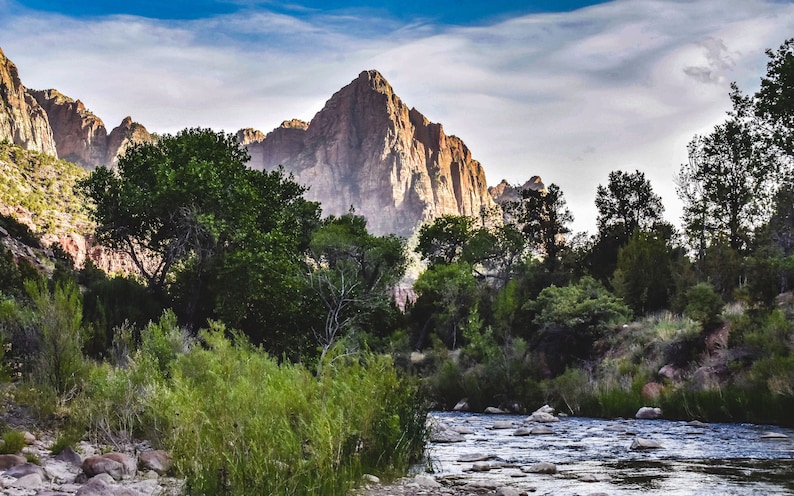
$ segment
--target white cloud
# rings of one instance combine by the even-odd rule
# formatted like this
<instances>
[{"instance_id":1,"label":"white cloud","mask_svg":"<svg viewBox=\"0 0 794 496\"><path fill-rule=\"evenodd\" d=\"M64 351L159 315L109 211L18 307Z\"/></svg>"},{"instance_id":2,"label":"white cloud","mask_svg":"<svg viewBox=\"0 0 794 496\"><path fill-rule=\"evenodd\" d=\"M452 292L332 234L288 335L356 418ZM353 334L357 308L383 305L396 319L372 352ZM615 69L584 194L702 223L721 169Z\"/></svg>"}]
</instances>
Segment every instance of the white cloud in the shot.
<instances>
[{"instance_id":1,"label":"white cloud","mask_svg":"<svg viewBox=\"0 0 794 496\"><path fill-rule=\"evenodd\" d=\"M706 131L725 116L729 82L736 81L748 92L754 91L765 69L764 49L778 47L794 30L794 5L770 0L618 0L568 13L527 15L488 26L454 27L426 24L398 25L394 20L317 14L299 17L256 11L201 20L163 22L124 16L78 20L60 16L18 12L8 0L0 0L4 11L14 13L0 17L0 46L17 65L24 83L31 88L53 87L81 100L111 127L129 114L155 132L172 132L188 126L205 126L233 131L246 126L268 131L287 118L310 119L331 95L365 69L380 69L406 103L462 138L485 168L492 185L504 178L519 183L536 174L561 186L577 220L576 230L594 230L596 213L593 204L596 186L606 181L609 171L641 169L665 200L669 220L677 222L680 211L671 179L686 156L686 144L695 133Z\"/></svg>"}]
</instances>

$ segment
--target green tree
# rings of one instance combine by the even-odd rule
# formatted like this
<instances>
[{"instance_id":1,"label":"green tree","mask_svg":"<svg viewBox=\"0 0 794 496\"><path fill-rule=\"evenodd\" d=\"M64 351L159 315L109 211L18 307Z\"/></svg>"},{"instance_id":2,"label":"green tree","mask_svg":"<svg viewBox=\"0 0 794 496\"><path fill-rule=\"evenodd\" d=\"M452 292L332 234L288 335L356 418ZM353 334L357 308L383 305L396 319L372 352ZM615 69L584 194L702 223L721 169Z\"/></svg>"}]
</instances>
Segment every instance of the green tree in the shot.
<instances>
[{"instance_id":1,"label":"green tree","mask_svg":"<svg viewBox=\"0 0 794 496\"><path fill-rule=\"evenodd\" d=\"M617 321L626 321L631 317L631 312L621 299L615 296L596 280L590 277L584 277L577 283L562 287L551 286L542 290L536 299L527 303L536 313L535 325L539 327L539 332L537 348L543 353L553 373L561 373L567 366L577 360L586 360L592 357L594 342L601 337L611 324Z\"/></svg>"},{"instance_id":2,"label":"green tree","mask_svg":"<svg viewBox=\"0 0 794 496\"><path fill-rule=\"evenodd\" d=\"M770 159L762 145L753 122L747 112L747 102L734 85L731 95L735 107L726 123L717 125L710 134L693 138L688 147L689 162L682 165L677 179L679 196L684 203L684 230L700 253L705 246L720 236L725 236L733 250L742 251L748 247L752 231L766 215L772 185L776 183L778 168L776 161Z\"/></svg>"},{"instance_id":3,"label":"green tree","mask_svg":"<svg viewBox=\"0 0 794 496\"><path fill-rule=\"evenodd\" d=\"M599 233L605 233L616 228L622 231L624 238L627 242L637 228L648 230L661 221L664 208L660 197L654 193L650 181L646 179L644 173L637 170L633 173L628 173L621 171L610 172L607 186L598 185L595 204L599 212L597 220Z\"/></svg>"},{"instance_id":4,"label":"green tree","mask_svg":"<svg viewBox=\"0 0 794 496\"><path fill-rule=\"evenodd\" d=\"M461 260L467 246L471 241L475 232L475 219L471 217L445 214L437 218L431 223L422 225L419 231L419 237L416 252L431 265L444 264L450 264Z\"/></svg>"},{"instance_id":5,"label":"green tree","mask_svg":"<svg viewBox=\"0 0 794 496\"><path fill-rule=\"evenodd\" d=\"M786 40L776 51L770 49L765 52L769 57L766 76L762 78L760 88L755 95L755 115L759 117L764 125L770 143L778 150L790 158L794 158L794 38Z\"/></svg>"},{"instance_id":6,"label":"green tree","mask_svg":"<svg viewBox=\"0 0 794 496\"><path fill-rule=\"evenodd\" d=\"M573 216L568 208L562 190L555 184L550 184L546 190L525 189L521 191L522 200L514 203L509 203L505 207L514 219L516 225L524 235L528 249L541 258L545 267L550 271L556 271L566 246L565 236L571 231L568 226L573 220Z\"/></svg>"},{"instance_id":7,"label":"green tree","mask_svg":"<svg viewBox=\"0 0 794 496\"><path fill-rule=\"evenodd\" d=\"M351 212L340 217L332 216L324 220L323 224L313 235L309 249L310 266L308 275L309 283L326 311L322 331L314 331L322 347L322 357L328 352L339 337L356 329L376 329L382 325L382 320L376 323L376 316L395 311L392 289L404 274L406 266L403 240L393 235L375 236L368 233L366 219Z\"/></svg>"},{"instance_id":8,"label":"green tree","mask_svg":"<svg viewBox=\"0 0 794 496\"><path fill-rule=\"evenodd\" d=\"M464 327L472 310L476 305L476 282L469 264L462 262L431 267L420 275L414 285L418 298L416 307L421 308L424 304L431 308L430 314L423 323L417 342L417 348L423 348L426 343L431 329L435 329L436 334L451 348L457 348Z\"/></svg>"},{"instance_id":9,"label":"green tree","mask_svg":"<svg viewBox=\"0 0 794 496\"><path fill-rule=\"evenodd\" d=\"M617 268L614 274L612 284L617 295L621 297L637 316L667 307L674 286L674 282L672 270L672 253L664 239L652 232L635 230L627 245L619 249Z\"/></svg>"},{"instance_id":10,"label":"green tree","mask_svg":"<svg viewBox=\"0 0 794 496\"><path fill-rule=\"evenodd\" d=\"M208 317L221 317L231 325L245 329L257 343L264 340L265 334L284 345L287 335L295 331L295 315L303 285L301 256L319 219L319 206L302 198L305 188L297 184L280 169L272 172L255 171L246 167L247 153L234 136L203 129L188 129L173 135L166 135L156 142L134 145L119 160L118 170L99 168L78 185L94 205L92 216L97 224L98 241L128 253L151 289L159 295L172 298L182 319L195 329Z\"/></svg>"}]
</instances>

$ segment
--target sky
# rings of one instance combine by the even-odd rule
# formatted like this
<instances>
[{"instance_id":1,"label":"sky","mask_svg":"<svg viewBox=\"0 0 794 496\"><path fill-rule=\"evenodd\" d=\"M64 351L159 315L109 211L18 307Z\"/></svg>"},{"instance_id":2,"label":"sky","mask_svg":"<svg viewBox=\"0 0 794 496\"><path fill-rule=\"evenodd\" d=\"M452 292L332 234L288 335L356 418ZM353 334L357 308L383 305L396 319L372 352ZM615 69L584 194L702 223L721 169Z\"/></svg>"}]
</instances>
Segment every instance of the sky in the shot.
<instances>
[{"instance_id":1,"label":"sky","mask_svg":"<svg viewBox=\"0 0 794 496\"><path fill-rule=\"evenodd\" d=\"M169 133L197 126L232 132L249 127L268 132L287 119L310 120L333 94L368 69L380 70L404 102L464 141L485 170L488 183L522 183L535 175L561 188L575 219L572 230L595 232L597 212L594 206L596 187L607 183L609 171L642 171L665 203L665 219L679 225L682 206L675 193L674 176L687 159L686 144L697 134L707 133L727 117L731 81L747 93L755 93L766 70L766 49L775 49L794 34L794 0L573 0L507 1L440 0L430 1L295 0L288 2L245 0L140 1L132 2L97 1L0 0L0 47L16 65L24 85L33 89L54 88L82 102L112 129L128 114L152 132Z\"/></svg>"}]
</instances>

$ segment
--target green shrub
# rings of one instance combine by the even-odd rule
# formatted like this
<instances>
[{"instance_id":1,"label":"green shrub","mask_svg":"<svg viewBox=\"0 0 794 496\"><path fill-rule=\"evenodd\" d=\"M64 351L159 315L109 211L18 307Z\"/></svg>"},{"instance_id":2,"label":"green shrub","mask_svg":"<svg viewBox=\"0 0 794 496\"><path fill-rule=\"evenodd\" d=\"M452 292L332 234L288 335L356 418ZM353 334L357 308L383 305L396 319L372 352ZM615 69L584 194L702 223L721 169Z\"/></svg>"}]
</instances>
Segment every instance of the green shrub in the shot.
<instances>
[{"instance_id":1,"label":"green shrub","mask_svg":"<svg viewBox=\"0 0 794 496\"><path fill-rule=\"evenodd\" d=\"M328 354L320 376L316 378L302 366L276 362L236 334L233 341L226 338L222 326L215 324L202 334L207 347L195 347L174 361L171 387L159 389L151 405L163 427L159 441L173 451L176 467L186 478L187 493L195 494L345 494L364 471L383 473L391 467L403 471L421 450L424 440L424 413L417 408L416 386L399 379L389 357L370 355L345 356L334 350Z\"/></svg>"},{"instance_id":2,"label":"green shrub","mask_svg":"<svg viewBox=\"0 0 794 496\"><path fill-rule=\"evenodd\" d=\"M705 329L712 327L720 322L719 316L724 305L723 300L711 284L705 283L700 283L690 288L686 293L686 299L687 301L684 312L686 316L701 323L702 327Z\"/></svg>"},{"instance_id":3,"label":"green shrub","mask_svg":"<svg viewBox=\"0 0 794 496\"><path fill-rule=\"evenodd\" d=\"M24 433L16 430L8 430L2 435L3 443L0 447L0 453L5 454L15 454L21 452L26 445Z\"/></svg>"},{"instance_id":4,"label":"green shrub","mask_svg":"<svg viewBox=\"0 0 794 496\"><path fill-rule=\"evenodd\" d=\"M29 281L24 285L34 305L36 317L34 323L37 332L38 345L32 377L36 383L44 387L51 388L59 395L74 392L79 386L86 372L86 368L81 349L81 333L82 309L79 289L73 281L66 281L57 284L53 293L49 292L42 281Z\"/></svg>"}]
</instances>

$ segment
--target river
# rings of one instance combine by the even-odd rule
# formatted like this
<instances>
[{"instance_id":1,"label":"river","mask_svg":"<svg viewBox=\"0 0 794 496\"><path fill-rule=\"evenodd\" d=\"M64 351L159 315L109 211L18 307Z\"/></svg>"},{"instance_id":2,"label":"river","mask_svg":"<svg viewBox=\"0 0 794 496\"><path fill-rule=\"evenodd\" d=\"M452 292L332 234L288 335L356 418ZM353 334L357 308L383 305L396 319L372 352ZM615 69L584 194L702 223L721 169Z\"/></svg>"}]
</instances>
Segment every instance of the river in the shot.
<instances>
[{"instance_id":1,"label":"river","mask_svg":"<svg viewBox=\"0 0 794 496\"><path fill-rule=\"evenodd\" d=\"M572 417L562 417L560 422L544 424L552 429L552 434L519 436L514 435L517 427L533 427L541 424L524 422L528 416L475 414L451 412L432 412L431 417L440 424L465 432L462 443L429 443L427 468L439 480L446 479L446 483L496 483L500 486L511 486L528 494L583 495L602 493L612 495L794 495L794 430L766 425L713 423L697 426L682 421L621 419L612 420ZM540 462L550 462L558 468L555 474L525 473L526 468ZM630 450L634 438L655 440L662 448L643 450ZM494 429L495 422L513 422L515 428ZM781 437L769 439L761 437L771 432ZM483 471L473 471L475 459L481 459L476 468Z\"/></svg>"}]
</instances>

